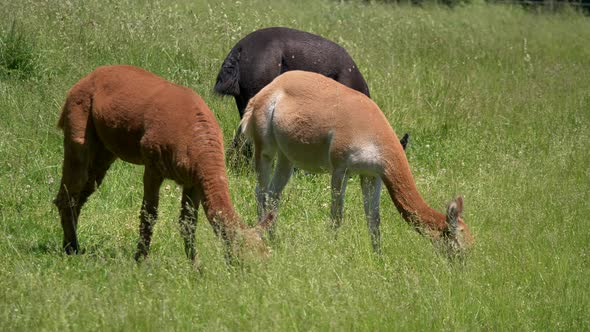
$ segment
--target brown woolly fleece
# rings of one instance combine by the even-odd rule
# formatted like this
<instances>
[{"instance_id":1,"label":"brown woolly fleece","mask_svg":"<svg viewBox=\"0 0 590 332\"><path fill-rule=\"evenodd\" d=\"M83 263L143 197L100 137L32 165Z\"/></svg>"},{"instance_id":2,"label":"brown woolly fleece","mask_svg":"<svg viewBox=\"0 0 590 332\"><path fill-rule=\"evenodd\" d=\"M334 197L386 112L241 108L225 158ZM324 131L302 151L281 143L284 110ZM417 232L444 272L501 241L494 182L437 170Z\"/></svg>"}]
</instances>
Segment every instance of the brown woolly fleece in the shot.
<instances>
[{"instance_id":1,"label":"brown woolly fleece","mask_svg":"<svg viewBox=\"0 0 590 332\"><path fill-rule=\"evenodd\" d=\"M383 181L394 204L404 219L414 226L419 232L428 234L435 239L442 239L458 248L467 248L474 242L469 229L462 219L463 199L459 197L450 203L446 216L428 206L417 189L404 151L392 128L378 106L368 97L333 80L315 73L300 71L289 71L278 77L258 93L249 103L241 125L246 135L253 139L255 147L255 160L258 177L258 200L262 211L277 209L280 193L289 179L293 166L312 171L326 171L332 173L332 217L338 227L342 218L342 207L347 175L360 174L366 213L375 249L379 251L379 192ZM270 169L275 155L277 159L274 176L270 181Z\"/></svg>"},{"instance_id":2,"label":"brown woolly fleece","mask_svg":"<svg viewBox=\"0 0 590 332\"><path fill-rule=\"evenodd\" d=\"M213 114L200 96L188 88L177 85L140 68L122 65L100 67L79 81L69 91L58 125L64 131L64 150L63 173L59 192L55 201L60 213L64 236L64 247L67 253L78 252L76 228L80 211L87 199L101 183L110 165L118 158L130 163L144 165L144 195L141 213L140 239L136 259L147 256L154 223L156 219L160 185L165 178L171 179L183 186L182 207L180 221L186 252L190 259L195 259L194 236L198 206L202 203L206 215L216 233L229 243L235 243L237 238L249 240L249 245L262 253L268 252L256 230L246 229L232 205L225 166L222 134Z\"/></svg>"}]
</instances>

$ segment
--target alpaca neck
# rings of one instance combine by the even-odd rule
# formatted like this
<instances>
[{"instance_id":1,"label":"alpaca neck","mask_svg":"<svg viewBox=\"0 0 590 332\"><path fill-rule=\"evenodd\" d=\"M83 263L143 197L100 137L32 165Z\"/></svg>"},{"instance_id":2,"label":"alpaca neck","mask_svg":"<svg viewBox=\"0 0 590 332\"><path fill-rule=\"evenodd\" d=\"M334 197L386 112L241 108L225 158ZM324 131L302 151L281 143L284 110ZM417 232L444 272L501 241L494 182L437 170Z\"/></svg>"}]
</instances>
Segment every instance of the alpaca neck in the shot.
<instances>
[{"instance_id":1,"label":"alpaca neck","mask_svg":"<svg viewBox=\"0 0 590 332\"><path fill-rule=\"evenodd\" d=\"M246 228L244 224L243 224L232 203L229 191L227 176L212 176L204 178L201 182L202 190L202 204L208 220L217 231L222 231L240 229Z\"/></svg>"},{"instance_id":2,"label":"alpaca neck","mask_svg":"<svg viewBox=\"0 0 590 332\"><path fill-rule=\"evenodd\" d=\"M227 229L243 229L245 226L236 212L232 203L229 188L228 178L225 166L223 143L221 135L215 133L208 129L211 119L206 118L207 113L197 112L198 119L197 124L197 133L193 140L201 143L192 147L190 151L190 159L197 161L191 168L191 174L195 185L199 186L201 190L200 194L203 207L207 218L216 231L223 231Z\"/></svg>"},{"instance_id":3,"label":"alpaca neck","mask_svg":"<svg viewBox=\"0 0 590 332\"><path fill-rule=\"evenodd\" d=\"M421 233L426 232L437 237L446 229L446 218L443 214L428 206L418 191L416 186L405 154L400 144L396 144L400 146L393 147L386 162L382 178L387 189L394 204L404 219Z\"/></svg>"}]
</instances>

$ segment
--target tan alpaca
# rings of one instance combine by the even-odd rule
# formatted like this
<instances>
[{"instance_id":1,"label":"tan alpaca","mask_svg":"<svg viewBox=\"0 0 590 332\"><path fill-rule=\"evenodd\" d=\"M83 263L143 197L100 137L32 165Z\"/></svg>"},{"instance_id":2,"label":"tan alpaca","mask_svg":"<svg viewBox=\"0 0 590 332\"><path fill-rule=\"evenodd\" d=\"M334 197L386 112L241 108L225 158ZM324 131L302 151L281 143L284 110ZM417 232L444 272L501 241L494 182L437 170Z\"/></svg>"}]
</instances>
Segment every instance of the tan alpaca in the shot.
<instances>
[{"instance_id":1,"label":"tan alpaca","mask_svg":"<svg viewBox=\"0 0 590 332\"><path fill-rule=\"evenodd\" d=\"M100 67L74 85L68 95L58 125L64 132L64 150L63 173L60 187L55 203L59 209L64 235L63 245L68 254L79 250L76 232L80 210L89 197L101 183L110 165L118 158L131 163L145 166L143 178L144 194L140 218L140 238L135 259L145 257L148 253L154 224L156 220L160 186L165 178L172 179L183 186L180 226L187 256L194 261L196 254L194 241L198 206L202 203L206 215L216 234L223 238L231 249L245 249L265 254L269 251L260 238L259 231L271 224L267 219L255 229L247 229L235 211L230 198L224 159L222 135L214 116L202 99L190 89L176 85L140 68L120 65Z\"/></svg>"},{"instance_id":2,"label":"tan alpaca","mask_svg":"<svg viewBox=\"0 0 590 332\"><path fill-rule=\"evenodd\" d=\"M366 96L335 81L315 73L300 71L291 71L281 75L259 92L249 103L241 123L244 133L255 142L255 162L258 184L256 188L259 212L276 211L281 192L291 176L294 166L310 171L332 173L331 187L332 193L331 215L335 228L341 224L344 195L348 176L352 174L360 174L366 216L375 251L380 251L380 215L379 208L381 185L383 180L396 207L404 219L419 231L456 249L466 248L474 242L468 227L462 219L463 201L460 196L449 204L446 216L428 206L419 193L414 182L405 153L388 121L375 103ZM272 162L276 155L277 161L273 177L270 181Z\"/></svg>"}]
</instances>

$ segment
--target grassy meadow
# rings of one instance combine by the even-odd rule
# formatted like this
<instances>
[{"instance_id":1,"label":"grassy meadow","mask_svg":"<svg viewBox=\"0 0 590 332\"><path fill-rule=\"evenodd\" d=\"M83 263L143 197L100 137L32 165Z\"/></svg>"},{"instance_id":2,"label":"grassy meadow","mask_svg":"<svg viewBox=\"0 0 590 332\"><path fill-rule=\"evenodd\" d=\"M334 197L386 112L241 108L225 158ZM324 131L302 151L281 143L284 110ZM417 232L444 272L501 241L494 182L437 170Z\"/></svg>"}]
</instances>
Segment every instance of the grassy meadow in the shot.
<instances>
[{"instance_id":1,"label":"grassy meadow","mask_svg":"<svg viewBox=\"0 0 590 332\"><path fill-rule=\"evenodd\" d=\"M331 1L202 1L198 0L108 1L0 0L0 161L0 331L77 330L273 330L277 331L374 330L590 330L590 19L567 9L554 14L529 12L517 7L476 4L452 9L435 6L416 7ZM57 211L52 203L61 177L62 133L55 126L67 91L77 80L102 64L127 64L139 66L198 91L216 115L229 143L239 118L233 99L216 96L212 91L218 69L230 48L248 32L267 26L287 26L321 34L347 48L367 80L372 95L399 136L408 131L412 135L407 154L418 188L429 204L442 211L454 195L465 195L465 218L477 241L465 264L452 264L403 221L384 190L382 197L383 255L373 255L363 213L359 178L350 179L345 206L345 221L336 238L329 228L329 176L296 174L285 190L276 239L270 244L274 254L269 260L238 267L225 264L222 246L200 210L197 240L201 272L197 272L184 255L177 223L181 190L169 180L161 188L160 215L149 260L138 266L134 260L142 195L142 167L117 162L82 211L78 233L84 255L66 256L61 250L62 232ZM229 170L233 203L246 222L255 223L254 173L248 169Z\"/></svg>"}]
</instances>

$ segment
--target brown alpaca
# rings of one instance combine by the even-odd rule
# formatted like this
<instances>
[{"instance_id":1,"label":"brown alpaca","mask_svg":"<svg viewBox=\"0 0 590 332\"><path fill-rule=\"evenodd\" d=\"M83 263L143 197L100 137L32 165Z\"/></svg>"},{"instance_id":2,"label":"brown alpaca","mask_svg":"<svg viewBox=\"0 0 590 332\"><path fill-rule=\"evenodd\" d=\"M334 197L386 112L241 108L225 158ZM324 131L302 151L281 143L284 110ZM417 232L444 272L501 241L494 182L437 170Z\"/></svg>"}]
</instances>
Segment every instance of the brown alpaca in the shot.
<instances>
[{"instance_id":1,"label":"brown alpaca","mask_svg":"<svg viewBox=\"0 0 590 332\"><path fill-rule=\"evenodd\" d=\"M462 219L463 199L459 196L449 204L446 216L428 206L419 193L414 182L405 153L388 121L375 103L366 96L335 81L315 73L300 71L290 71L281 75L259 92L249 103L241 125L246 135L255 142L255 162L258 184L256 189L259 213L277 210L280 195L291 175L294 166L310 171L329 171L332 175L331 185L332 191L331 217L336 228L341 224L344 195L348 176L352 174L360 174L365 212L374 250L380 252L380 214L379 209L381 186L383 180L396 207L404 219L419 231L456 249L467 248L474 242L469 229ZM277 155L277 161L273 177L270 181L272 162Z\"/></svg>"},{"instance_id":2,"label":"brown alpaca","mask_svg":"<svg viewBox=\"0 0 590 332\"><path fill-rule=\"evenodd\" d=\"M194 241L198 206L202 203L206 215L214 230L228 245L228 254L240 244L261 254L267 253L268 249L261 240L259 232L270 225L270 218L253 229L249 229L242 223L231 202L224 160L222 134L213 114L202 99L190 89L176 85L142 69L130 66L118 65L100 67L74 85L68 94L58 125L64 132L64 155L62 181L55 202L59 210L64 234L63 247L68 254L78 252L79 247L76 232L80 210L89 197L102 182L109 167L118 158L131 163L145 166L143 178L144 194L140 218L140 238L135 258L140 259L148 254L153 229L157 216L160 186L165 178L171 179L183 186L181 203L180 226L187 256L194 261L196 254Z\"/></svg>"}]
</instances>

